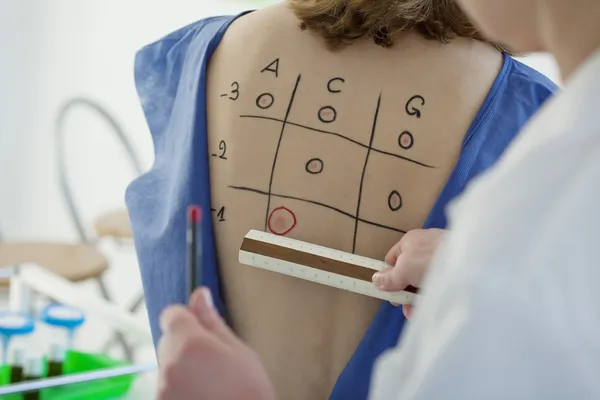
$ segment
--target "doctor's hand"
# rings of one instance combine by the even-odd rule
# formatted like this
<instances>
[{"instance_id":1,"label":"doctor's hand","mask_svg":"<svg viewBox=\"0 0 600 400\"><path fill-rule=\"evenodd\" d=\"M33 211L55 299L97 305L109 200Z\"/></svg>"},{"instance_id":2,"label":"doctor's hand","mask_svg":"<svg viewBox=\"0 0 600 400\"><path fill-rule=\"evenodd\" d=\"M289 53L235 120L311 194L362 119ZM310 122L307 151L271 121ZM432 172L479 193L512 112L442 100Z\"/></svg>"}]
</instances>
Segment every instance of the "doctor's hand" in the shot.
<instances>
[{"instance_id":1,"label":"doctor's hand","mask_svg":"<svg viewBox=\"0 0 600 400\"><path fill-rule=\"evenodd\" d=\"M444 236L445 230L439 229L418 229L407 232L397 244L393 246L385 257L385 261L390 267L373 275L373 282L380 290L389 291L400 291L409 286L419 287L425 275L432 260L434 254ZM411 318L413 309L411 305L403 305L403 312L406 318Z\"/></svg>"},{"instance_id":2,"label":"doctor's hand","mask_svg":"<svg viewBox=\"0 0 600 400\"><path fill-rule=\"evenodd\" d=\"M158 400L188 400L192 399L213 400L274 400L275 396L273 388L256 354L237 337L224 322L213 305L210 291L205 288L195 290L190 300L190 307L174 306L162 312L160 323L163 334L158 347L159 375Z\"/></svg>"}]
</instances>

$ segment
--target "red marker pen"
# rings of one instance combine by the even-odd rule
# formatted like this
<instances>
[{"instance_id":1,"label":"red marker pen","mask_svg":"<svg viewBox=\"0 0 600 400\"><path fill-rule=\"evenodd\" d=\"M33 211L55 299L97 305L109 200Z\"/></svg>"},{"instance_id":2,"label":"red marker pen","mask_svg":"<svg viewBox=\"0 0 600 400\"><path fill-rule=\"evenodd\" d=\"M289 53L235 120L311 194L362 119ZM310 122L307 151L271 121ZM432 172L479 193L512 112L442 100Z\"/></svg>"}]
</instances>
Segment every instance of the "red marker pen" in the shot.
<instances>
[{"instance_id":1,"label":"red marker pen","mask_svg":"<svg viewBox=\"0 0 600 400\"><path fill-rule=\"evenodd\" d=\"M189 300L195 288L201 284L201 275L202 271L201 267L202 251L201 215L201 207L193 205L188 208L187 223L187 281L188 289L187 298Z\"/></svg>"}]
</instances>

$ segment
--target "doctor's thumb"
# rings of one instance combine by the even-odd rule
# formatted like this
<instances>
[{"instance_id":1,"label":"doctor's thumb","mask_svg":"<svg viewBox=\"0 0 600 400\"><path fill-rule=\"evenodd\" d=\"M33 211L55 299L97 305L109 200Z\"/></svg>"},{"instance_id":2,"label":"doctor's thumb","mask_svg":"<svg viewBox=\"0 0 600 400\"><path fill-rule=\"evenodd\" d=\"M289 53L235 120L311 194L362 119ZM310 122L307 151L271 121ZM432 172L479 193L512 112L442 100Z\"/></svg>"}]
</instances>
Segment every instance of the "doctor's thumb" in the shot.
<instances>
[{"instance_id":1,"label":"doctor's thumb","mask_svg":"<svg viewBox=\"0 0 600 400\"><path fill-rule=\"evenodd\" d=\"M211 291L207 288L203 287L197 289L193 292L189 302L190 310L198 320L202 321L210 318L215 311Z\"/></svg>"},{"instance_id":2,"label":"doctor's thumb","mask_svg":"<svg viewBox=\"0 0 600 400\"><path fill-rule=\"evenodd\" d=\"M213 302L212 294L209 288L203 287L195 290L191 297L190 304L191 311L196 317L202 326L206 329L217 335L220 339L230 343L236 343L237 341L235 335L221 317Z\"/></svg>"},{"instance_id":3,"label":"doctor's thumb","mask_svg":"<svg viewBox=\"0 0 600 400\"><path fill-rule=\"evenodd\" d=\"M404 271L400 268L395 267L395 268L390 267L378 272L373 275L372 280L374 284L378 289L386 291L400 291L406 288L409 284L405 276Z\"/></svg>"}]
</instances>

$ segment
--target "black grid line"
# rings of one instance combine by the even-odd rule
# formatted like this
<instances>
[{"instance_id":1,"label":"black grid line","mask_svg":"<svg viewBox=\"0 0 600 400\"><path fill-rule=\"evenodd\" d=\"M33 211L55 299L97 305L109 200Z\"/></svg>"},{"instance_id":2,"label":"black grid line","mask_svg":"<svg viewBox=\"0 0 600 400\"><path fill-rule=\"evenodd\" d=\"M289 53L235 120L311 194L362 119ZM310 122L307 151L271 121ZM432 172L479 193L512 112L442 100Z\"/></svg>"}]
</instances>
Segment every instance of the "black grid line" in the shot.
<instances>
[{"instance_id":1,"label":"black grid line","mask_svg":"<svg viewBox=\"0 0 600 400\"><path fill-rule=\"evenodd\" d=\"M382 94L379 94L373 119L369 141L368 145L336 132L319 129L305 125L292 122L289 118L301 77L300 73L297 78L283 119L265 116L244 114L239 116L241 118L250 118L268 120L281 123L281 128L271 169L271 173L267 192L259 189L241 186L230 185L229 188L267 196L267 204L265 217L264 230L267 231L271 202L271 197L276 197L295 200L320 206L339 213L354 220L354 227L352 249L353 254L356 249L356 244L358 232L358 226L359 222L400 233L406 233L406 231L393 227L360 218L361 203L363 192L363 186L371 151L400 159L427 168L437 168L434 166L425 164L416 160L396 154L380 150L373 147L374 140L381 102ZM325 203L293 196L273 193L272 190L274 175L284 132L287 125L291 125L324 134L335 136L367 149L361 176L356 211L355 215Z\"/></svg>"},{"instance_id":2,"label":"black grid line","mask_svg":"<svg viewBox=\"0 0 600 400\"><path fill-rule=\"evenodd\" d=\"M293 196L280 194L271 192L270 195L272 197L277 197L286 199L295 200L302 202L308 203L326 208L363 223L385 229L393 231L400 233L406 233L406 231L393 227L377 223L366 219L358 218L354 215L340 209L327 204L312 200ZM262 195L269 195L269 192L261 190L248 187L230 185L229 188L242 191L245 191Z\"/></svg>"},{"instance_id":3,"label":"black grid line","mask_svg":"<svg viewBox=\"0 0 600 400\"><path fill-rule=\"evenodd\" d=\"M358 224L360 216L360 212L362 196L363 192L363 185L366 171L374 139L381 101L381 93L378 98L375 114L373 120L371 132L368 149L366 154L360 182L356 213L355 224L353 238L352 253L355 253L356 241L358 228Z\"/></svg>"},{"instance_id":4,"label":"black grid line","mask_svg":"<svg viewBox=\"0 0 600 400\"><path fill-rule=\"evenodd\" d=\"M323 134L332 135L348 141L353 143L366 149L370 147L361 142L336 132L329 131L316 128L301 124L295 123L291 121L285 120L285 125L290 125L298 127ZM388 152L371 147L371 151L390 156L424 167L429 168L437 168L437 167L403 156L394 153ZM248 118L268 120L283 123L284 121L280 119L271 117L243 114L245 115L240 115L240 118Z\"/></svg>"},{"instance_id":5,"label":"black grid line","mask_svg":"<svg viewBox=\"0 0 600 400\"><path fill-rule=\"evenodd\" d=\"M267 231L269 215L271 198L271 193L274 176L278 155L287 121L295 98L296 92L300 82L301 78L301 74L299 74L296 80L286 112L282 125L280 133L272 166L269 183L268 190L268 196L265 219L264 227L264 231Z\"/></svg>"}]
</instances>

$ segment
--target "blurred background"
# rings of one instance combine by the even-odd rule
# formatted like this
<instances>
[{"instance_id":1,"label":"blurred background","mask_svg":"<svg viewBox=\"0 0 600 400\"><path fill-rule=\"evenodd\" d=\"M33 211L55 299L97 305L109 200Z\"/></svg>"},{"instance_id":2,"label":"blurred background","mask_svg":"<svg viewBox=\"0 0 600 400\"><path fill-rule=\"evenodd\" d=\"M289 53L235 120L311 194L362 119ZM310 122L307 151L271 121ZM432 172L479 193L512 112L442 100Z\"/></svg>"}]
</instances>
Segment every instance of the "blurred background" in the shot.
<instances>
[{"instance_id":1,"label":"blurred background","mask_svg":"<svg viewBox=\"0 0 600 400\"><path fill-rule=\"evenodd\" d=\"M0 241L7 243L37 243L41 241L72 245L85 243L100 254L100 260L88 261L98 254L79 255L76 261L89 266L89 276L79 277L65 276L76 292L101 297L107 294L111 301L125 309L139 302L142 289L134 249L122 224L125 188L139 170L144 171L151 165L153 153L151 140L135 91L133 79L133 59L135 52L143 46L189 23L208 16L234 13L263 6L276 1L226 0L106 0L102 1L60 0L0 0L0 183ZM126 350L114 337L114 333L104 320L90 312L77 334L77 350L91 352L106 352L115 359L137 363L154 362L154 350L149 342ZM559 83L555 64L546 54L534 54L521 59ZM131 145L133 154L129 153L102 112L108 112ZM143 303L131 314L140 324L148 325ZM4 285L0 292L0 304L7 310L11 285ZM37 249L36 256L52 263L70 263ZM101 109L79 104L63 109L68 102L76 98L89 100ZM139 386L130 392L131 398L151 399L152 391L141 392ZM66 194L70 195L78 215L75 219ZM68 184L61 186L61 178ZM152 374L145 374L152 381Z\"/></svg>"}]
</instances>

